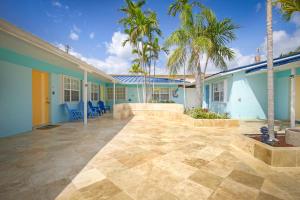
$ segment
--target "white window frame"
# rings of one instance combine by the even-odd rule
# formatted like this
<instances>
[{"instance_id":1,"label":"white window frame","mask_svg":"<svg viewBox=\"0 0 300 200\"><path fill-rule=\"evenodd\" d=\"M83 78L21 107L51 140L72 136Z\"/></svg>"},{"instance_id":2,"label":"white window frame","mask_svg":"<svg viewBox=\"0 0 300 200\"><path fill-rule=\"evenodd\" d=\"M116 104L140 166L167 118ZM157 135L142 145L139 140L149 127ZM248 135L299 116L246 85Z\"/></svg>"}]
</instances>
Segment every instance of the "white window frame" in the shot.
<instances>
[{"instance_id":1,"label":"white window frame","mask_svg":"<svg viewBox=\"0 0 300 200\"><path fill-rule=\"evenodd\" d=\"M90 85L89 99L92 101L99 101L100 97L100 88L98 84L96 83L90 82L89 87ZM98 98L94 99L94 94L98 94L95 96Z\"/></svg>"},{"instance_id":2,"label":"white window frame","mask_svg":"<svg viewBox=\"0 0 300 200\"><path fill-rule=\"evenodd\" d=\"M115 91L116 93L115 98L116 96L116 100L126 100L127 98L127 87L119 86L120 87L115 87L116 91ZM107 87L107 99L109 100L113 100L113 95L114 97L113 92L113 88L111 87ZM119 97L118 90L119 89L124 89L124 99ZM109 90L111 90L111 95L110 97Z\"/></svg>"},{"instance_id":3,"label":"white window frame","mask_svg":"<svg viewBox=\"0 0 300 200\"><path fill-rule=\"evenodd\" d=\"M79 102L81 99L81 89L80 85L81 87L80 79L75 78L70 76L63 75L63 102ZM78 91L78 101L72 101L72 91ZM68 78L70 81L70 88L68 89L65 88L65 78ZM76 89L72 88L72 81L78 81L78 89ZM69 101L66 101L65 96L65 91L68 90L69 90L70 94Z\"/></svg>"},{"instance_id":4,"label":"white window frame","mask_svg":"<svg viewBox=\"0 0 300 200\"><path fill-rule=\"evenodd\" d=\"M226 85L225 81L218 81L220 82L212 83L212 101L215 102L222 103L220 102L225 102L226 98ZM219 95L219 97L216 101L215 97L215 93L218 93ZM217 91L215 91L215 89L217 86ZM222 92L223 94L223 99L221 98L222 96Z\"/></svg>"},{"instance_id":5,"label":"white window frame","mask_svg":"<svg viewBox=\"0 0 300 200\"><path fill-rule=\"evenodd\" d=\"M154 94L152 94L152 98L154 101L154 99L153 97L155 93L157 95L158 93L158 99L159 103L160 101L170 101L171 99L171 89L169 88L155 88ZM165 100L162 99L162 94L167 94L168 94L168 98L167 100L163 99ZM164 93L162 91L162 90L165 89L169 91Z\"/></svg>"}]
</instances>

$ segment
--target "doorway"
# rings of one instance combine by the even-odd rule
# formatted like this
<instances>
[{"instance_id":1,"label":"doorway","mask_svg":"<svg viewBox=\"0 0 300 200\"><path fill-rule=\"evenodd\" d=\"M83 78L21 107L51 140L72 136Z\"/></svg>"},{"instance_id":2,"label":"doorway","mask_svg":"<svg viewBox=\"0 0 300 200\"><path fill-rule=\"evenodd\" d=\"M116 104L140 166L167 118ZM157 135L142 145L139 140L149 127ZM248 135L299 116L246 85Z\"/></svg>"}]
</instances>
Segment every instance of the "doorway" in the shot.
<instances>
[{"instance_id":1,"label":"doorway","mask_svg":"<svg viewBox=\"0 0 300 200\"><path fill-rule=\"evenodd\" d=\"M33 127L44 125L49 123L49 106L50 102L49 99L49 77L47 72L43 72L35 70L32 70L32 119Z\"/></svg>"}]
</instances>

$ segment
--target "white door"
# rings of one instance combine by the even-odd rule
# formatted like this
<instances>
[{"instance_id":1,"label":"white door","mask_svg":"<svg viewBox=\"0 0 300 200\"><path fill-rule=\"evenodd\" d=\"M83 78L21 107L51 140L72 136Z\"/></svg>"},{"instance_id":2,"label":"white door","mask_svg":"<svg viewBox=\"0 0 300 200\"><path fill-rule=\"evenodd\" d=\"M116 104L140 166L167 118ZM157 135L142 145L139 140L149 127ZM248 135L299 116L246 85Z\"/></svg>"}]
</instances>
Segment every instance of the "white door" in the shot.
<instances>
[{"instance_id":1,"label":"white door","mask_svg":"<svg viewBox=\"0 0 300 200\"><path fill-rule=\"evenodd\" d=\"M196 89L194 88L186 88L186 107L188 108L192 108L197 106L196 101L197 96L196 95Z\"/></svg>"}]
</instances>

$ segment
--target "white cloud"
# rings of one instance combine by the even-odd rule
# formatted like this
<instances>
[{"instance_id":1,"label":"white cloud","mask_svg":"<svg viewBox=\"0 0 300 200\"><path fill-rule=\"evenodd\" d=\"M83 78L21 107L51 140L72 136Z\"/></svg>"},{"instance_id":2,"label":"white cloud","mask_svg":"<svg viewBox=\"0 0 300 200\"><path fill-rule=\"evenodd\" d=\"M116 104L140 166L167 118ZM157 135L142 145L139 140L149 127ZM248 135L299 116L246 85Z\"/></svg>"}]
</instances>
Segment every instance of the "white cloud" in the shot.
<instances>
[{"instance_id":1,"label":"white cloud","mask_svg":"<svg viewBox=\"0 0 300 200\"><path fill-rule=\"evenodd\" d=\"M127 37L126 35L120 32L115 32L112 37L112 38L111 42L107 43L106 44L106 50L108 55L105 59L101 59L90 57L86 57L72 49L68 52L72 55L92 65L93 66L102 70L109 74L127 74L131 65L131 60L133 59L133 55L131 53L132 49L129 44L126 44L123 48L122 44L123 42ZM56 44L57 47L63 50L65 49L64 45L60 44Z\"/></svg>"},{"instance_id":2,"label":"white cloud","mask_svg":"<svg viewBox=\"0 0 300 200\"><path fill-rule=\"evenodd\" d=\"M69 36L69 37L71 40L75 40L75 41L79 40L79 35L72 30L71 29Z\"/></svg>"},{"instance_id":3,"label":"white cloud","mask_svg":"<svg viewBox=\"0 0 300 200\"><path fill-rule=\"evenodd\" d=\"M78 33L82 32L81 31L80 27L79 29L74 23L73 28L73 30Z\"/></svg>"},{"instance_id":4,"label":"white cloud","mask_svg":"<svg viewBox=\"0 0 300 200\"><path fill-rule=\"evenodd\" d=\"M61 8L62 6L62 4L58 1L53 1L52 4L55 8L56 7Z\"/></svg>"},{"instance_id":5,"label":"white cloud","mask_svg":"<svg viewBox=\"0 0 300 200\"><path fill-rule=\"evenodd\" d=\"M260 2L256 4L256 12L259 12L261 10L262 6L262 4Z\"/></svg>"},{"instance_id":6,"label":"white cloud","mask_svg":"<svg viewBox=\"0 0 300 200\"><path fill-rule=\"evenodd\" d=\"M286 53L287 53L296 49L296 48L300 46L300 28L298 28L294 33L290 34L283 30L275 31L273 33L273 53L274 57L277 57L281 55L279 54ZM264 54L266 54L267 51L266 50L267 39L265 38L264 42L261 46L261 50L262 49Z\"/></svg>"},{"instance_id":7,"label":"white cloud","mask_svg":"<svg viewBox=\"0 0 300 200\"><path fill-rule=\"evenodd\" d=\"M294 13L291 19L292 24L293 23L298 27L300 27L300 14L298 13L295 14Z\"/></svg>"},{"instance_id":8,"label":"white cloud","mask_svg":"<svg viewBox=\"0 0 300 200\"><path fill-rule=\"evenodd\" d=\"M79 40L79 35L81 31L81 29L79 28L74 24L71 30L70 31L69 38L76 41Z\"/></svg>"},{"instance_id":9,"label":"white cloud","mask_svg":"<svg viewBox=\"0 0 300 200\"><path fill-rule=\"evenodd\" d=\"M92 31L89 35L90 39L93 39L95 37L95 33L93 32Z\"/></svg>"}]
</instances>

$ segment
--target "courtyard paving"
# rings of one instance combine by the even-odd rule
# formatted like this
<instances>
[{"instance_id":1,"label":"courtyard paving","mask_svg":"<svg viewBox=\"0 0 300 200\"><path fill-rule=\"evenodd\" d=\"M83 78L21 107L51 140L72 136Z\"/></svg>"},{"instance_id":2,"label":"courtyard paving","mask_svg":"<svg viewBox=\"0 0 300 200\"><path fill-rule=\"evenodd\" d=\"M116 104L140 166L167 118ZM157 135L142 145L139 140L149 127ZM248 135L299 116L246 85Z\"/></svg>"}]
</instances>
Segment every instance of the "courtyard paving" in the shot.
<instances>
[{"instance_id":1,"label":"courtyard paving","mask_svg":"<svg viewBox=\"0 0 300 200\"><path fill-rule=\"evenodd\" d=\"M239 128L197 128L179 124L162 119L146 118L139 116L123 121L113 120L110 115L99 119L89 121L88 127L83 127L82 123L69 123L50 130L36 130L30 133L7 138L0 139L0 199L73 199L128 200L194 200L208 199L212 200L243 199L249 200L254 199L262 200L275 199L300 199L300 168L272 168L234 148L230 144L236 134L240 134L247 126Z\"/></svg>"}]
</instances>

